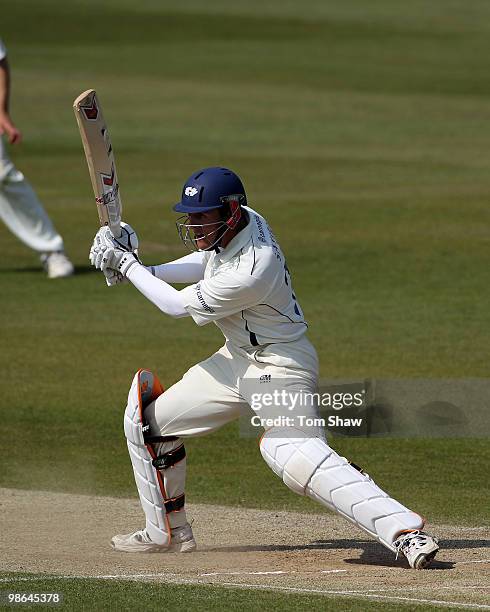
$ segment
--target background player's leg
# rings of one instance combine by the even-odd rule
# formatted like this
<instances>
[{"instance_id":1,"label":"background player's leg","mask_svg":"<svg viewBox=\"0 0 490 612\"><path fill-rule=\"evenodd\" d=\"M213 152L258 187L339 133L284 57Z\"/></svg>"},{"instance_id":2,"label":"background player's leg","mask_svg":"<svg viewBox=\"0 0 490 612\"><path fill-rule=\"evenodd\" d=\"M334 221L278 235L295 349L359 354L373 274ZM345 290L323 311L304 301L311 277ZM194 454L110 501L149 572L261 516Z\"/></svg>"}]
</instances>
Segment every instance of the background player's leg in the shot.
<instances>
[{"instance_id":1,"label":"background player's leg","mask_svg":"<svg viewBox=\"0 0 490 612\"><path fill-rule=\"evenodd\" d=\"M64 249L63 240L55 228L33 189L22 173L14 168L6 156L1 137L0 140L0 217L13 234L19 238L25 245L41 254L44 264L50 254L62 254ZM48 276L65 276L73 272L73 266L64 255L55 259L58 266L53 266L53 273L48 269Z\"/></svg>"},{"instance_id":2,"label":"background player's leg","mask_svg":"<svg viewBox=\"0 0 490 612\"><path fill-rule=\"evenodd\" d=\"M58 234L32 188L19 171L13 169L9 174L0 184L0 216L9 229L25 244L32 249L41 253L64 250L62 237Z\"/></svg>"}]
</instances>

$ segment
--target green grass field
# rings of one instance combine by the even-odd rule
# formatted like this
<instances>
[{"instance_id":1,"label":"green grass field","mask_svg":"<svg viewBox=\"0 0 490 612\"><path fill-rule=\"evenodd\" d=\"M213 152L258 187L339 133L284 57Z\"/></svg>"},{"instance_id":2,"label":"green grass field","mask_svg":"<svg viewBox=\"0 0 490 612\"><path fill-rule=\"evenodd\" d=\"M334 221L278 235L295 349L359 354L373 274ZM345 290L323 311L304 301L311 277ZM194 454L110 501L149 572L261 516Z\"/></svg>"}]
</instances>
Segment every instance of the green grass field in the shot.
<instances>
[{"instance_id":1,"label":"green grass field","mask_svg":"<svg viewBox=\"0 0 490 612\"><path fill-rule=\"evenodd\" d=\"M411 605L400 602L393 604L377 601L366 601L347 596L336 599L334 607L325 602L325 597L320 595L306 595L295 593L280 593L266 590L187 585L159 585L120 580L114 581L83 579L65 580L61 578L43 578L38 580L32 575L26 583L24 575L18 577L14 574L7 574L3 577L10 580L7 591L4 587L0 593L36 593L46 592L62 594L62 608L70 610L94 610L112 609L132 611L136 609L157 610L170 606L173 610L182 611L193 609L212 611L240 611L245 609L252 612L260 612L264 610L279 611L287 610L292 612L305 610L320 611L334 609L340 612L375 612L382 606L383 611L390 612L414 610ZM39 605L24 605L22 609L39 609ZM437 606L438 610L451 610L451 607ZM47 606L43 609L54 609Z\"/></svg>"},{"instance_id":2,"label":"green grass field","mask_svg":"<svg viewBox=\"0 0 490 612\"><path fill-rule=\"evenodd\" d=\"M0 226L2 428L0 485L124 496L135 494L122 428L122 413L132 376L139 367L154 369L167 387L178 379L188 367L220 347L221 335L212 325L198 329L191 320L174 321L164 316L130 286L107 289L102 278L88 267L88 251L98 224L89 179L71 105L81 90L96 87L109 120L127 221L138 230L144 263L159 263L185 254L176 234L171 206L179 197L183 180L198 167L220 164L232 167L243 177L251 204L268 218L288 258L296 292L310 324L310 337L319 351L322 377L447 378L487 377L490 328L488 262L490 207L490 89L487 60L490 49L490 6L482 0L435 0L431 2L347 1L198 2L61 0L7 2L0 33L9 49L13 75L12 115L25 134L25 142L10 153L35 188L62 234L79 273L72 279L47 282L34 255ZM364 467L387 490L434 521L478 525L489 517L481 494L481 476L489 462L487 439L379 440L338 439L335 448ZM212 436L188 441L188 501L322 512L320 507L289 492L264 464L253 440L240 439L234 424Z\"/></svg>"}]
</instances>

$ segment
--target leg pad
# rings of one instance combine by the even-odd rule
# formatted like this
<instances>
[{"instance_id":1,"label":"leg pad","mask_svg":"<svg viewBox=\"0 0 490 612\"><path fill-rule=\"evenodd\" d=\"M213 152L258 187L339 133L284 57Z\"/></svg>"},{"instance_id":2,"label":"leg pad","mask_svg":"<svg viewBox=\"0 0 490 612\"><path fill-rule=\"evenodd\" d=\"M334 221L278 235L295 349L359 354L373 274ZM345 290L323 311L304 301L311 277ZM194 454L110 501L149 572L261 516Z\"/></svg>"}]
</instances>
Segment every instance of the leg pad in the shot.
<instances>
[{"instance_id":1,"label":"leg pad","mask_svg":"<svg viewBox=\"0 0 490 612\"><path fill-rule=\"evenodd\" d=\"M353 522L393 551L393 542L401 531L407 529L420 529L424 526L422 518L392 498L375 484L373 480L334 451L320 438L306 438L302 432L293 428L273 428L265 433L261 441L260 449L263 457L272 470L281 477L286 485L298 494L309 496Z\"/></svg>"},{"instance_id":2,"label":"leg pad","mask_svg":"<svg viewBox=\"0 0 490 612\"><path fill-rule=\"evenodd\" d=\"M146 370L140 370L135 376L128 397L128 402L124 417L124 429L127 440L128 449L133 468L134 476L140 499L146 518L146 530L152 541L162 546L168 546L170 542L170 528L164 501L167 496L165 490L163 477L152 463L156 456L151 444L145 444L145 432L149 431L144 419L144 408L160 394L163 390L157 378L150 372Z\"/></svg>"}]
</instances>

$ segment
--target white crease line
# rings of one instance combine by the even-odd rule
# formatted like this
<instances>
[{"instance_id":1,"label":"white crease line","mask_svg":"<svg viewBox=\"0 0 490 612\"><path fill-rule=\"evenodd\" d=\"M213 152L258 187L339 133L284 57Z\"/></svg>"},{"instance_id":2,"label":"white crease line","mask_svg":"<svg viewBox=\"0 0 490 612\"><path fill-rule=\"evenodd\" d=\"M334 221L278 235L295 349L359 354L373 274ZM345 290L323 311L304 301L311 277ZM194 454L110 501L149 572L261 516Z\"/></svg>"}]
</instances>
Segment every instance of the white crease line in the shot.
<instances>
[{"instance_id":1,"label":"white crease line","mask_svg":"<svg viewBox=\"0 0 490 612\"><path fill-rule=\"evenodd\" d=\"M174 576L178 576L178 574L172 573L150 573L152 574L144 573L135 574L109 575L97 575L96 578L101 579L119 579L123 576L133 579L141 577L144 578L163 577ZM82 577L81 575L76 577Z\"/></svg>"},{"instance_id":2,"label":"white crease line","mask_svg":"<svg viewBox=\"0 0 490 612\"><path fill-rule=\"evenodd\" d=\"M197 576L208 576L231 575L273 575L286 574L295 573L295 571L290 572L288 571L259 571L255 572L241 571L235 572L222 572L202 573Z\"/></svg>"},{"instance_id":3,"label":"white crease line","mask_svg":"<svg viewBox=\"0 0 490 612\"><path fill-rule=\"evenodd\" d=\"M463 564L482 563L490 563L490 559L486 559L484 560L465 561L463 561L455 562L456 565Z\"/></svg>"},{"instance_id":4,"label":"white crease line","mask_svg":"<svg viewBox=\"0 0 490 612\"><path fill-rule=\"evenodd\" d=\"M334 569L332 570L321 570L321 573L327 574L332 573L343 573L348 571L346 570L338 569Z\"/></svg>"},{"instance_id":5,"label":"white crease line","mask_svg":"<svg viewBox=\"0 0 490 612\"><path fill-rule=\"evenodd\" d=\"M432 586L426 585L421 585L414 587L393 587L389 589L367 589L367 593L369 591L377 592L375 591L400 591L429 589L430 590L446 589L449 590L476 590L480 591L489 590L490 586L489 587L477 585L473 586L457 585L436 585Z\"/></svg>"},{"instance_id":6,"label":"white crease line","mask_svg":"<svg viewBox=\"0 0 490 612\"><path fill-rule=\"evenodd\" d=\"M22 577L0 578L0 583L4 583L22 581L36 581L62 579L105 579L109 580L114 579L126 579L149 578L164 578L178 576L177 574L169 573L154 573L152 574L144 573L138 574L129 574L107 575L46 575L40 574L37 576Z\"/></svg>"},{"instance_id":7,"label":"white crease line","mask_svg":"<svg viewBox=\"0 0 490 612\"><path fill-rule=\"evenodd\" d=\"M370 589L366 589L362 592L374 592L372 593L381 592L406 591L411 590L432 589L430 590L447 589L457 590L460 589L469 589L488 590L490 587L474 586L460 586L456 585L452 586L442 586L436 585L432 586L426 585L420 585L411 587L407 586L401 587L382 588Z\"/></svg>"},{"instance_id":8,"label":"white crease line","mask_svg":"<svg viewBox=\"0 0 490 612\"><path fill-rule=\"evenodd\" d=\"M0 583L4 583L22 581L30 581L43 579L46 577L40 577L42 578L36 577L19 577L17 578L0 578ZM48 577L49 579L53 579L55 577Z\"/></svg>"},{"instance_id":9,"label":"white crease line","mask_svg":"<svg viewBox=\"0 0 490 612\"><path fill-rule=\"evenodd\" d=\"M463 608L468 608L485 609L490 610L490 606L483 604L477 604L439 600L434 600L417 598L401 597L378 595L370 595L365 593L365 591L340 591L330 590L310 589L293 587L277 586L259 585L239 583L208 583L217 586L229 586L245 588L252 588L266 590L284 590L290 592L329 594L350 596L356 598L369 598L385 600L396 600L420 603L427 603L435 605L455 606Z\"/></svg>"},{"instance_id":10,"label":"white crease line","mask_svg":"<svg viewBox=\"0 0 490 612\"><path fill-rule=\"evenodd\" d=\"M452 586L442 586L437 588L452 589L470 589L485 590L489 590L490 588L490 587L477 585L473 586L459 586L456 585Z\"/></svg>"},{"instance_id":11,"label":"white crease line","mask_svg":"<svg viewBox=\"0 0 490 612\"><path fill-rule=\"evenodd\" d=\"M452 606L462 608L490 610L490 606L485 604L467 603L450 601L381 595L368 594L364 591L348 590L333 590L311 589L296 587L240 583L206 582L199 580L184 578L181 579L169 577L177 575L173 574L134 574L132 575L122 574L109 576L99 575L86 576L78 575L45 576L41 575L36 577L4 578L0 578L0 582L33 581L52 579L109 579L130 580L134 577L155 577L170 578L167 583L182 584L191 584L204 586L208 585L218 587L233 587L245 589L253 589L275 591L281 591L330 595L337 595L357 598L358 599L371 599L405 601L420 604L426 604Z\"/></svg>"}]
</instances>

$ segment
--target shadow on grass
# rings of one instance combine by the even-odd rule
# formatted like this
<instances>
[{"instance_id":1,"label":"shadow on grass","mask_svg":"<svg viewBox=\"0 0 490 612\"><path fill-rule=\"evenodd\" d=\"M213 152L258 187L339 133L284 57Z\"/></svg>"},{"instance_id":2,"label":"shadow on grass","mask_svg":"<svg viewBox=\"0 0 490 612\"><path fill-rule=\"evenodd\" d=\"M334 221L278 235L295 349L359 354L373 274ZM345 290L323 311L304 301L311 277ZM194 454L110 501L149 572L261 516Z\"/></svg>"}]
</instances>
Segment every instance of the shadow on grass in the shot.
<instances>
[{"instance_id":1,"label":"shadow on grass","mask_svg":"<svg viewBox=\"0 0 490 612\"><path fill-rule=\"evenodd\" d=\"M38 273L43 276L46 274L44 269L40 266L28 266L30 267L8 268L1 268L0 273ZM73 276L77 276L95 273L99 271L91 266L75 266L75 272Z\"/></svg>"}]
</instances>

